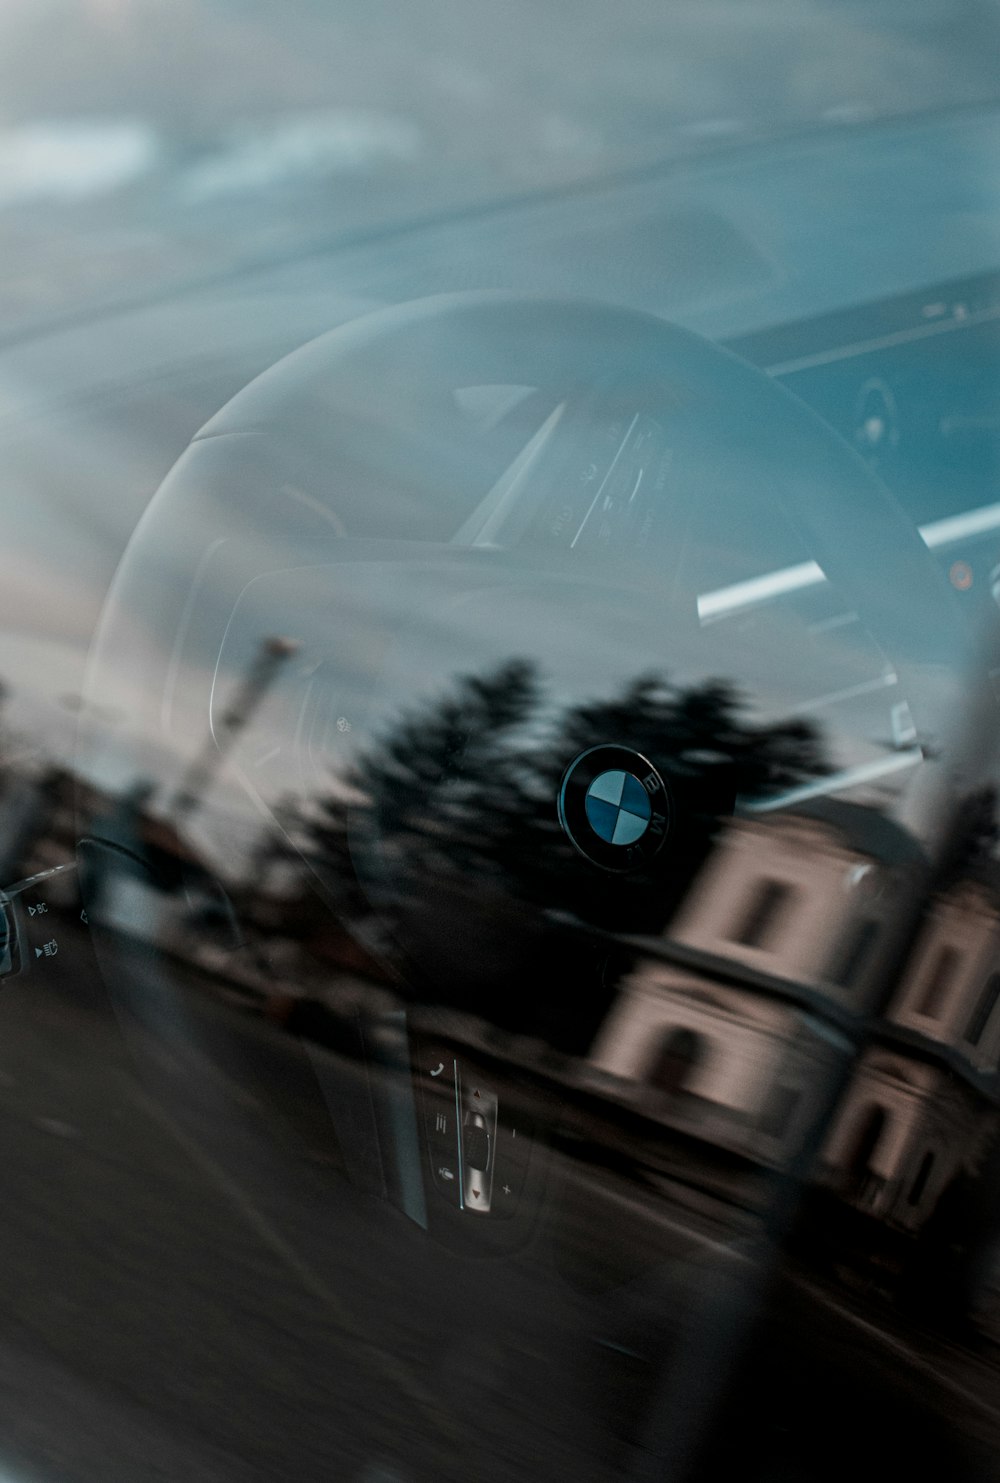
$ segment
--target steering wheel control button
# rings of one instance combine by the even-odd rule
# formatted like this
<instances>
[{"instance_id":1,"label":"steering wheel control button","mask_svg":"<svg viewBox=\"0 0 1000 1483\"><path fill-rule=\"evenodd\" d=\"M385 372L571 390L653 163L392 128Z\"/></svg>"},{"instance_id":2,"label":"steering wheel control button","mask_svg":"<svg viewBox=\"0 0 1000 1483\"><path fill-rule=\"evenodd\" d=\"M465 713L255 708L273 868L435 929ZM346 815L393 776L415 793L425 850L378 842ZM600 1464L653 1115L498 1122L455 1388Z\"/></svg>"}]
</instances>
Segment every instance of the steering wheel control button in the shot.
<instances>
[{"instance_id":1,"label":"steering wheel control button","mask_svg":"<svg viewBox=\"0 0 1000 1483\"><path fill-rule=\"evenodd\" d=\"M523 1190L530 1160L533 1137L533 1128L526 1118L520 1117L516 1124L500 1124L497 1131L494 1160L494 1181L493 1185L495 1214L503 1218L512 1218L516 1212Z\"/></svg>"},{"instance_id":2,"label":"steering wheel control button","mask_svg":"<svg viewBox=\"0 0 1000 1483\"><path fill-rule=\"evenodd\" d=\"M455 1087L456 1073L455 1062L434 1055L426 1068L434 1079L424 1085L423 1098L425 1135L430 1170L434 1185L447 1202L457 1208L460 1202L461 1174L461 1157Z\"/></svg>"},{"instance_id":3,"label":"steering wheel control button","mask_svg":"<svg viewBox=\"0 0 1000 1483\"><path fill-rule=\"evenodd\" d=\"M467 1116L463 1137L464 1160L470 1171L485 1172L489 1165L490 1138L487 1126L481 1115L474 1114Z\"/></svg>"},{"instance_id":4,"label":"steering wheel control button","mask_svg":"<svg viewBox=\"0 0 1000 1483\"><path fill-rule=\"evenodd\" d=\"M494 1174L491 1154L496 1135L498 1100L494 1092L480 1084L472 1084L463 1098L465 1102L462 1131L462 1156L464 1176L464 1208L468 1213L489 1214L492 1208Z\"/></svg>"},{"instance_id":5,"label":"steering wheel control button","mask_svg":"<svg viewBox=\"0 0 1000 1483\"><path fill-rule=\"evenodd\" d=\"M660 851L669 830L672 809L666 783L650 761L630 748L609 744L591 748L577 756L562 776L558 798L558 816L563 829L576 849L593 864L610 871L627 872L648 863Z\"/></svg>"}]
</instances>

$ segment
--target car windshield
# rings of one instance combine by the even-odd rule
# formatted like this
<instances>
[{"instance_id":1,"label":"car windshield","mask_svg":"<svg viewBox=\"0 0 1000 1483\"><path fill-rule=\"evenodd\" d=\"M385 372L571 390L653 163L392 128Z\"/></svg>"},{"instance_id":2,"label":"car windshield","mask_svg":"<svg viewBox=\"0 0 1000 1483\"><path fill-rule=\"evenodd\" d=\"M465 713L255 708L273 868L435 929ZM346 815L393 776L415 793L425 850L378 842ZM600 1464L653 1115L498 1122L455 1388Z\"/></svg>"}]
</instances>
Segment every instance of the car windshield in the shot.
<instances>
[{"instance_id":1,"label":"car windshield","mask_svg":"<svg viewBox=\"0 0 1000 1483\"><path fill-rule=\"evenodd\" d=\"M279 6L168 0L4 0L0 13L0 322L7 335L63 314L145 296L249 264L278 260L404 221L809 130L847 129L880 118L987 103L997 98L996 8L985 0L674 0L668 7L651 0L577 0L573 5L453 0L418 5L392 0L332 8L315 0L286 0Z\"/></svg>"},{"instance_id":2,"label":"car windshield","mask_svg":"<svg viewBox=\"0 0 1000 1483\"><path fill-rule=\"evenodd\" d=\"M703 1483L1000 1481L1000 0L28 0L0 0L0 1159L0 1483Z\"/></svg>"}]
</instances>

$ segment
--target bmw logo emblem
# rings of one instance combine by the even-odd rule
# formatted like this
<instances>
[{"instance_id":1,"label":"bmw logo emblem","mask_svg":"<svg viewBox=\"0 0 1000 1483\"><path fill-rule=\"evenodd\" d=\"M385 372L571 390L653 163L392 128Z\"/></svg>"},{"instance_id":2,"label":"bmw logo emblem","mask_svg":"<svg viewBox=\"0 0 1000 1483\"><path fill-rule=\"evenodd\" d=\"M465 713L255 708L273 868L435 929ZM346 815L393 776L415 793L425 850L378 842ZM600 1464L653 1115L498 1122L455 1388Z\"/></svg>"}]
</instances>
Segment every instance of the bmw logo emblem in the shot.
<instances>
[{"instance_id":1,"label":"bmw logo emblem","mask_svg":"<svg viewBox=\"0 0 1000 1483\"><path fill-rule=\"evenodd\" d=\"M669 830L671 809L667 785L654 766L640 754L624 746L604 745L585 750L568 766L561 781L558 800L559 821L571 842L590 862L612 872L627 872L647 863L659 852Z\"/></svg>"}]
</instances>

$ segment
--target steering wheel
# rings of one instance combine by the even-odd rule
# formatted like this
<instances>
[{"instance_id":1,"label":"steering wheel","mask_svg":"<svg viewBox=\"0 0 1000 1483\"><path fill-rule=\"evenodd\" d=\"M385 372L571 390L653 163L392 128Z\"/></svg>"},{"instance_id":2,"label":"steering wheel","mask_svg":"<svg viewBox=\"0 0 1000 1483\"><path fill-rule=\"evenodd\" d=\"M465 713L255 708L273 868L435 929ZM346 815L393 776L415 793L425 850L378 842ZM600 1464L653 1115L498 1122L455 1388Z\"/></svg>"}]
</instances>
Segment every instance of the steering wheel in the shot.
<instances>
[{"instance_id":1,"label":"steering wheel","mask_svg":"<svg viewBox=\"0 0 1000 1483\"><path fill-rule=\"evenodd\" d=\"M717 526L745 490L801 528L810 553L894 664L919 733L940 732L940 674L953 671L963 641L954 598L913 526L855 452L786 390L728 352L655 317L598 305L477 292L431 299L372 314L309 343L259 376L202 429L171 471L139 524L111 589L94 643L88 697L125 715L135 745L121 776L118 819L90 819L83 842L97 952L116 1006L141 1018L140 1049L165 1045L160 1082L189 1148L206 1148L263 1230L286 1185L306 1179L300 1161L263 1156L266 1056L232 1051L213 1019L201 1018L153 949L140 964L115 933L109 882L152 867L141 828L154 782L159 852L171 854L180 885L198 899L214 864L251 938L266 905L281 948L306 919L338 981L365 980L352 1042L340 1028L326 1043L357 1058L327 1058L324 1020L298 1021L353 1184L474 1255L522 1248L543 1201L545 1098L517 1076L528 1045L583 1056L614 992L617 937L662 928L664 898L677 899L739 789L712 686L681 697L642 676L698 649L701 633L686 565L693 516L711 502ZM421 1291L436 1294L427 1331L459 1327L482 1308L482 1284L449 1265L447 1283L408 1282L400 1301L419 1318ZM346 1198L312 1186L302 1196L317 1218L296 1225L294 1262L322 1273ZM296 861L313 899L267 894L270 868ZM274 955L264 972L302 988L302 962ZM585 1226L618 1230L622 1214L612 1197ZM665 715L687 728L683 745L666 746L655 731ZM350 1239L369 1240L369 1201ZM283 1261L294 1243L274 1239Z\"/></svg>"},{"instance_id":2,"label":"steering wheel","mask_svg":"<svg viewBox=\"0 0 1000 1483\"><path fill-rule=\"evenodd\" d=\"M146 756L162 758L161 807L198 834L212 789L232 814L235 798L287 841L279 810L291 789L312 805L339 770L335 859L304 851L312 886L341 931L345 918L402 987L514 1028L526 1013L536 1036L562 1035L565 1051L585 1047L603 1005L607 957L573 949L552 923L571 915L612 930L660 930L666 896L675 901L737 789L721 740L666 755L629 712L629 701L594 710L597 676L640 677L634 707L658 714L640 680L658 656L669 668L674 645L698 646L698 622L683 567L692 509L754 488L803 530L812 555L894 662L919 732L937 728L927 676L954 667L957 622L953 596L913 526L855 452L808 408L761 372L702 338L645 313L503 293L439 296L368 315L296 350L248 385L197 434L152 501L120 566L95 641L88 693L125 711ZM510 415L471 413L456 392L491 387ZM538 985L574 979L574 1015ZM573 722L560 731L539 701L544 687Z\"/></svg>"}]
</instances>

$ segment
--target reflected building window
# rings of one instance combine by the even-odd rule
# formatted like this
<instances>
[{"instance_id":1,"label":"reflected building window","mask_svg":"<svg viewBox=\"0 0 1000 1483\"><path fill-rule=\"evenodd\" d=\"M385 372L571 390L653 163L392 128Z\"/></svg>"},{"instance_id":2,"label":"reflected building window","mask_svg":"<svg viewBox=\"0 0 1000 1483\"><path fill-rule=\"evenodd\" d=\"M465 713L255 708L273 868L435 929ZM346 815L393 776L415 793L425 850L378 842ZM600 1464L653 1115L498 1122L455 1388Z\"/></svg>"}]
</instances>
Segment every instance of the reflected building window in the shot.
<instances>
[{"instance_id":1,"label":"reflected building window","mask_svg":"<svg viewBox=\"0 0 1000 1483\"><path fill-rule=\"evenodd\" d=\"M732 936L733 941L743 946L755 948L764 948L772 946L778 929L790 906L794 893L791 887L785 883L770 878L758 882L749 900L742 912Z\"/></svg>"},{"instance_id":2,"label":"reflected building window","mask_svg":"<svg viewBox=\"0 0 1000 1483\"><path fill-rule=\"evenodd\" d=\"M938 949L923 989L918 1008L918 1012L927 1018L936 1019L941 1016L949 987L954 980L958 970L960 955L957 949L950 945L945 945Z\"/></svg>"},{"instance_id":3,"label":"reflected building window","mask_svg":"<svg viewBox=\"0 0 1000 1483\"><path fill-rule=\"evenodd\" d=\"M910 1206L915 1207L919 1205L927 1188L928 1181L934 1165L934 1154L928 1151L924 1155L912 1184L907 1198Z\"/></svg>"},{"instance_id":4,"label":"reflected building window","mask_svg":"<svg viewBox=\"0 0 1000 1483\"><path fill-rule=\"evenodd\" d=\"M849 1183L857 1191L863 1191L868 1185L873 1173L871 1165L885 1130L887 1120L885 1110L876 1104L870 1108L858 1126L847 1166Z\"/></svg>"},{"instance_id":5,"label":"reflected building window","mask_svg":"<svg viewBox=\"0 0 1000 1483\"><path fill-rule=\"evenodd\" d=\"M1000 997L1000 973L994 973L987 980L969 1023L966 1035L967 1041L974 1046L979 1046Z\"/></svg>"},{"instance_id":6,"label":"reflected building window","mask_svg":"<svg viewBox=\"0 0 1000 1483\"><path fill-rule=\"evenodd\" d=\"M690 1091L692 1079L698 1067L704 1062L705 1038L689 1028L672 1028L663 1034L651 1062L647 1077L649 1086L666 1096L675 1096Z\"/></svg>"},{"instance_id":7,"label":"reflected building window","mask_svg":"<svg viewBox=\"0 0 1000 1483\"><path fill-rule=\"evenodd\" d=\"M767 1102L761 1122L761 1130L765 1135L776 1138L782 1138L788 1130L793 1116L801 1101L802 1094L800 1089L784 1085L778 1085L773 1090Z\"/></svg>"},{"instance_id":8,"label":"reflected building window","mask_svg":"<svg viewBox=\"0 0 1000 1483\"><path fill-rule=\"evenodd\" d=\"M851 988L856 985L868 964L880 931L880 924L876 919L864 918L855 924L835 956L830 981L839 987Z\"/></svg>"}]
</instances>

